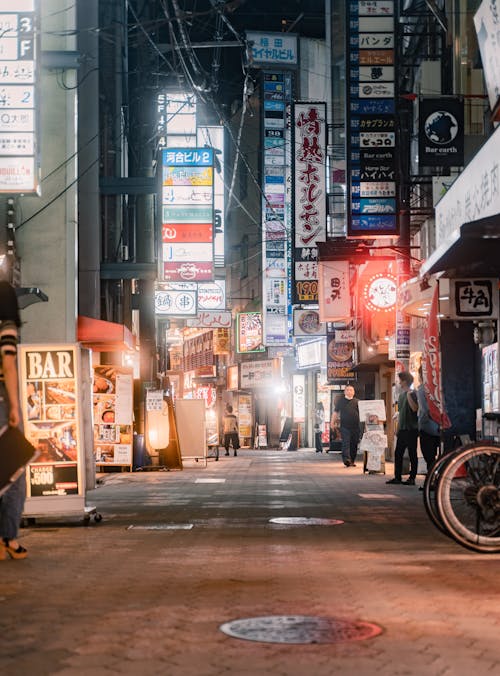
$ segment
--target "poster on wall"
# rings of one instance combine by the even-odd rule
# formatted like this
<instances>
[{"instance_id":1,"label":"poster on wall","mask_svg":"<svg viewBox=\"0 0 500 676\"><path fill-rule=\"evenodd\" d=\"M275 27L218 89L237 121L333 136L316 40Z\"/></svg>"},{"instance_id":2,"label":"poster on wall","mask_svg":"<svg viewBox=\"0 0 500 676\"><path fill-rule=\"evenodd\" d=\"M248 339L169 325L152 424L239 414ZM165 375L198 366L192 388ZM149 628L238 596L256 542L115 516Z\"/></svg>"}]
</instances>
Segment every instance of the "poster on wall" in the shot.
<instances>
[{"instance_id":1,"label":"poster on wall","mask_svg":"<svg viewBox=\"0 0 500 676\"><path fill-rule=\"evenodd\" d=\"M114 366L99 365L94 368L93 392L94 432L94 452L96 465L132 465L132 446L133 438L132 434L133 414L133 373L131 368Z\"/></svg>"},{"instance_id":2,"label":"poster on wall","mask_svg":"<svg viewBox=\"0 0 500 676\"><path fill-rule=\"evenodd\" d=\"M82 468L84 455L82 445L80 422L80 387L78 349L76 345L26 345L20 347L21 395L25 435L39 452L36 462L28 466L28 498L39 498L43 500L53 497L81 496L85 493Z\"/></svg>"},{"instance_id":3,"label":"poster on wall","mask_svg":"<svg viewBox=\"0 0 500 676\"><path fill-rule=\"evenodd\" d=\"M238 397L238 407L237 411L239 427L240 443L244 443L244 439L250 440L252 433L253 420L252 409L252 395L240 393Z\"/></svg>"}]
</instances>

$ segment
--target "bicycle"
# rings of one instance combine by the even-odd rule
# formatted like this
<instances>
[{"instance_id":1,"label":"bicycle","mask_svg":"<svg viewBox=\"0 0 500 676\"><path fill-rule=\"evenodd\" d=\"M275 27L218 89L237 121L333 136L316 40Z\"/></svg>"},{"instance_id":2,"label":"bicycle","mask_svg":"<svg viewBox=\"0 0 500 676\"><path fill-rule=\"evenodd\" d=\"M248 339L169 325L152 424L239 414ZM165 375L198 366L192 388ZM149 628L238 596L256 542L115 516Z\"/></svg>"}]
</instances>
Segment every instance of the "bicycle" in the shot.
<instances>
[{"instance_id":1,"label":"bicycle","mask_svg":"<svg viewBox=\"0 0 500 676\"><path fill-rule=\"evenodd\" d=\"M476 552L487 553L500 553L500 445L487 442L466 445L438 459L428 474L424 486L424 503L429 516L436 527L461 545Z\"/></svg>"}]
</instances>

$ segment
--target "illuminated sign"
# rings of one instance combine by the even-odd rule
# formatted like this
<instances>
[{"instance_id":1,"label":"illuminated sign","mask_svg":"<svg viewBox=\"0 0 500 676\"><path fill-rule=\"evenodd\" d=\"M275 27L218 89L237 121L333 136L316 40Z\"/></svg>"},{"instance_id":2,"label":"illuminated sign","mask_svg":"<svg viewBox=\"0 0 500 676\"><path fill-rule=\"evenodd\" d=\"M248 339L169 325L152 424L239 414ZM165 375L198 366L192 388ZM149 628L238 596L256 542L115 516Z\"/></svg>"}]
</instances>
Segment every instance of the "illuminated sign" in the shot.
<instances>
[{"instance_id":1,"label":"illuminated sign","mask_svg":"<svg viewBox=\"0 0 500 676\"><path fill-rule=\"evenodd\" d=\"M214 234L213 217L213 185L214 179L213 162L214 152L212 148L167 148L162 151L162 231L161 258L163 265L163 280L170 282L192 282L213 280L214 272L213 238Z\"/></svg>"},{"instance_id":2,"label":"illuminated sign","mask_svg":"<svg viewBox=\"0 0 500 676\"><path fill-rule=\"evenodd\" d=\"M10 0L0 0L0 193L37 193L39 189L39 181L37 156L38 152L38 123L36 109L38 105L38 76L37 65L38 59L37 14L35 8L35 0L18 0L14 3Z\"/></svg>"},{"instance_id":3,"label":"illuminated sign","mask_svg":"<svg viewBox=\"0 0 500 676\"><path fill-rule=\"evenodd\" d=\"M252 312L250 313L241 313L237 314L237 352L241 353L258 352L264 351L265 349L262 343L262 316L260 312Z\"/></svg>"}]
</instances>

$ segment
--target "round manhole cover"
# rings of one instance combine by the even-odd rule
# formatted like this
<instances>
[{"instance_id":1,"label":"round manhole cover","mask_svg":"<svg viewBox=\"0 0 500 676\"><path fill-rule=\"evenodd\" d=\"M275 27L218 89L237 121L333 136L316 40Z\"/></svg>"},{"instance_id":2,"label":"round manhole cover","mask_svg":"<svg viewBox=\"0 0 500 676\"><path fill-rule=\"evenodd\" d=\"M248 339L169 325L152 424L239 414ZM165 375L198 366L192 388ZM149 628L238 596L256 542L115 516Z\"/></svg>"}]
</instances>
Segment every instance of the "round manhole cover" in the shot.
<instances>
[{"instance_id":1,"label":"round manhole cover","mask_svg":"<svg viewBox=\"0 0 500 676\"><path fill-rule=\"evenodd\" d=\"M272 523L286 525L326 525L324 526L333 525L339 525L344 523L344 521L336 519L319 518L309 517L275 517L268 520Z\"/></svg>"},{"instance_id":2,"label":"round manhole cover","mask_svg":"<svg viewBox=\"0 0 500 676\"><path fill-rule=\"evenodd\" d=\"M326 644L357 641L373 638L382 632L382 628L374 624L361 621L351 621L328 617L320 617L294 615L290 616L268 616L235 620L221 625L220 630L231 637L253 641L292 644Z\"/></svg>"}]
</instances>

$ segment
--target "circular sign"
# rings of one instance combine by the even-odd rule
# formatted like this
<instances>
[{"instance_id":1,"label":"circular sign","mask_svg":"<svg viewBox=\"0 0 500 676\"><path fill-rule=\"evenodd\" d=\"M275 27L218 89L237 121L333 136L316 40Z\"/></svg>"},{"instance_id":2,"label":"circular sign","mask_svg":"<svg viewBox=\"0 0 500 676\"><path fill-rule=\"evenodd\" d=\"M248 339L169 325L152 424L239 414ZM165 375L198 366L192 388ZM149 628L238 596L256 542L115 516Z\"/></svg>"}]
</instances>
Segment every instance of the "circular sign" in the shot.
<instances>
[{"instance_id":1,"label":"circular sign","mask_svg":"<svg viewBox=\"0 0 500 676\"><path fill-rule=\"evenodd\" d=\"M449 111L436 111L429 115L425 121L424 127L426 136L429 141L437 145L448 145L454 140L457 135L459 126L457 120Z\"/></svg>"},{"instance_id":2,"label":"circular sign","mask_svg":"<svg viewBox=\"0 0 500 676\"><path fill-rule=\"evenodd\" d=\"M364 300L368 311L390 311L395 307L397 295L397 288L395 278L388 274L380 273L370 279L366 284L363 291Z\"/></svg>"},{"instance_id":3,"label":"circular sign","mask_svg":"<svg viewBox=\"0 0 500 676\"><path fill-rule=\"evenodd\" d=\"M216 282L211 283L204 283L199 285L198 290L198 307L203 310L218 309L225 309L225 294L223 286Z\"/></svg>"}]
</instances>

